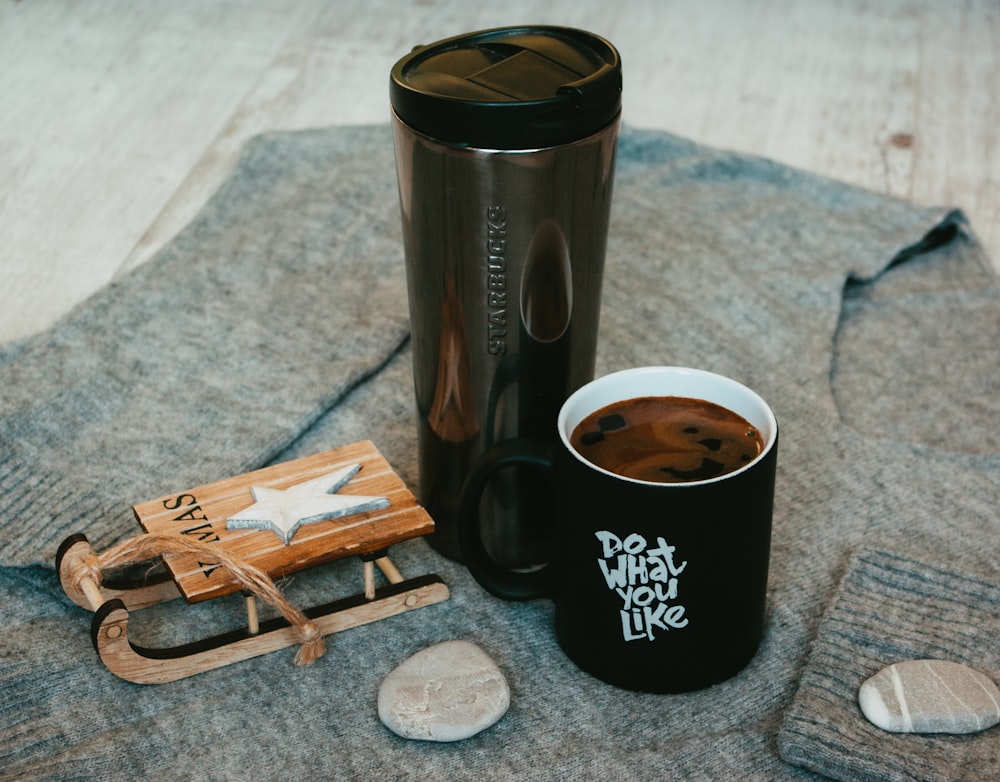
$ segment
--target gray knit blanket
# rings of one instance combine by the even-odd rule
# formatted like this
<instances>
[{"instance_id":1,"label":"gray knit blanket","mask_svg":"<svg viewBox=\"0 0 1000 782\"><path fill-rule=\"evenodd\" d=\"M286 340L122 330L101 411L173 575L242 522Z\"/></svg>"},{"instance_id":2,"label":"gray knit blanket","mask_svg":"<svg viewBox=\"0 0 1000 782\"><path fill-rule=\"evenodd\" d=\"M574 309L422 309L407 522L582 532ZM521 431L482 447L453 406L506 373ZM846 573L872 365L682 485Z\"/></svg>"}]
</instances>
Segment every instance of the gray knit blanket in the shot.
<instances>
[{"instance_id":1,"label":"gray knit blanket","mask_svg":"<svg viewBox=\"0 0 1000 782\"><path fill-rule=\"evenodd\" d=\"M941 657L968 664L1000 681L1000 284L960 211L918 207L758 159L708 148L660 132L622 131L605 281L597 372L655 363L694 366L729 375L756 389L771 403L782 427L765 640L743 673L706 691L670 696L624 692L581 673L561 654L553 635L551 602L513 604L490 597L464 570L417 539L393 548L403 574L439 573L453 592L445 602L329 637L327 655L310 667L294 667L289 649L170 684L146 686L125 683L104 669L91 646L88 614L65 598L52 568L62 538L80 530L100 549L137 533L132 504L281 461L370 438L409 485L416 485L415 426L399 217L389 128L378 126L263 135L249 143L235 171L193 222L150 262L91 298L46 332L0 353L0 778L57 779L771 779L971 780L1000 778L1000 728L966 737L888 735L866 722L856 704L857 686L882 666L908 657ZM477 643L499 663L512 689L512 708L498 724L471 739L448 745L409 742L390 733L377 718L376 693L385 674L424 646L455 638ZM145 645L190 640L241 624L240 600L156 607L134 617L129 633ZM281 584L291 601L304 607L356 591L357 564L338 561Z\"/></svg>"}]
</instances>

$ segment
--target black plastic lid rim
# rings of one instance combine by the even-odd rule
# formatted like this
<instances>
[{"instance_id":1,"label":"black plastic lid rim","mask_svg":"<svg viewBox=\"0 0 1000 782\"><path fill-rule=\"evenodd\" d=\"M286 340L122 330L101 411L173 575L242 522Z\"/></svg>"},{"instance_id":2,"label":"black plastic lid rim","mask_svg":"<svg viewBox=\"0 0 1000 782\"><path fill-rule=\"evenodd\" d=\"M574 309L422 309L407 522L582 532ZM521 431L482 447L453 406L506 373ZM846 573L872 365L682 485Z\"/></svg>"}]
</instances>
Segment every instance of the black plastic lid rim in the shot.
<instances>
[{"instance_id":1,"label":"black plastic lid rim","mask_svg":"<svg viewBox=\"0 0 1000 782\"><path fill-rule=\"evenodd\" d=\"M416 48L393 65L390 81L390 101L397 118L417 132L442 143L486 149L513 150L548 148L587 137L608 126L620 114L622 85L620 56L613 46L603 38L575 28L547 26L497 28L458 36Z\"/></svg>"},{"instance_id":2,"label":"black plastic lid rim","mask_svg":"<svg viewBox=\"0 0 1000 782\"><path fill-rule=\"evenodd\" d=\"M424 139L426 143L473 154L494 154L519 155L544 152L548 150L589 143L592 139L605 131L610 125L618 122L620 118L620 111L608 124L585 136L543 147L527 146L512 148L485 146L475 146L465 143L459 143L441 140L415 130L412 127L408 128L411 132ZM403 122L393 110L392 115L395 120Z\"/></svg>"}]
</instances>

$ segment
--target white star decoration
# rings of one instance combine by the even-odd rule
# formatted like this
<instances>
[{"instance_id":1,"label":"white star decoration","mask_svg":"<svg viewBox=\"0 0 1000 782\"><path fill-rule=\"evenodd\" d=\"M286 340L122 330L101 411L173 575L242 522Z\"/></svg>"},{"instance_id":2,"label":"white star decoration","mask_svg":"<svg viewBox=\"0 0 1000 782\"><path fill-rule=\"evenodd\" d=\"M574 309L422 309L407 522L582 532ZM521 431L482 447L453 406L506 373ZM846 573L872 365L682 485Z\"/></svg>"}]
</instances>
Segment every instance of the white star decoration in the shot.
<instances>
[{"instance_id":1,"label":"white star decoration","mask_svg":"<svg viewBox=\"0 0 1000 782\"><path fill-rule=\"evenodd\" d=\"M335 495L361 468L358 463L339 470L293 486L285 490L278 490L257 486L250 487L255 503L226 520L226 529L272 529L287 545L301 525L376 509L388 507L390 503L386 497L341 495Z\"/></svg>"}]
</instances>

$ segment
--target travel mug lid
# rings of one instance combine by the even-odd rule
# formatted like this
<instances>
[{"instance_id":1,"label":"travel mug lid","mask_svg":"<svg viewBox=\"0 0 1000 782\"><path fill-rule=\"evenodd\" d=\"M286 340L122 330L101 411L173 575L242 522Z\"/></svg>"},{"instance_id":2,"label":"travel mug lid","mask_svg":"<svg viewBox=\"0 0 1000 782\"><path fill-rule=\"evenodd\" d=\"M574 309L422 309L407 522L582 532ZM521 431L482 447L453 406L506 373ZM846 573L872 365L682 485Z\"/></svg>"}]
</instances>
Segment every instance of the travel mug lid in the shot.
<instances>
[{"instance_id":1,"label":"travel mug lid","mask_svg":"<svg viewBox=\"0 0 1000 782\"><path fill-rule=\"evenodd\" d=\"M414 49L395 64L391 71L390 100L396 116L414 130L440 141L469 147L508 150L542 148L563 144L589 136L609 124L620 112L622 83L620 55L608 41L582 30L550 26L529 26L492 29L454 37Z\"/></svg>"}]
</instances>

